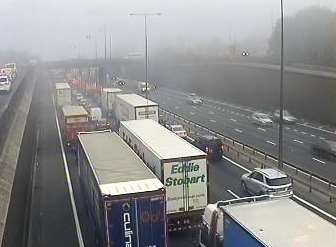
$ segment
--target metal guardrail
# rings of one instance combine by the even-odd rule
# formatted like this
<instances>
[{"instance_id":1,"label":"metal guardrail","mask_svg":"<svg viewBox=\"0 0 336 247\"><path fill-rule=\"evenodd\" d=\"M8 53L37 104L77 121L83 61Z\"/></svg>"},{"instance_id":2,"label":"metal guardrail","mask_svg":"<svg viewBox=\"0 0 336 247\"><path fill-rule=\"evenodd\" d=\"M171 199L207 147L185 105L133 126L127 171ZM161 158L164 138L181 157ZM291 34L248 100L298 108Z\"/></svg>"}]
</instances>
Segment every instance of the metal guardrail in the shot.
<instances>
[{"instance_id":1,"label":"metal guardrail","mask_svg":"<svg viewBox=\"0 0 336 247\"><path fill-rule=\"evenodd\" d=\"M179 115L161 108L160 111L164 113L163 117L167 120L173 120L187 127L187 131L190 133L193 131L197 133L202 131L216 136L222 139L225 153L231 156L232 159L244 163L244 165L252 169L259 167L262 168L273 167L279 168L277 158L258 149L242 143L229 137L225 136L222 134L211 130L201 125L189 120L187 120ZM285 172L291 178L293 183L299 183L307 187L309 192L316 191L328 197L330 203L336 202L336 183L317 175L313 174L312 173L287 162L284 162L281 170Z\"/></svg>"}]
</instances>

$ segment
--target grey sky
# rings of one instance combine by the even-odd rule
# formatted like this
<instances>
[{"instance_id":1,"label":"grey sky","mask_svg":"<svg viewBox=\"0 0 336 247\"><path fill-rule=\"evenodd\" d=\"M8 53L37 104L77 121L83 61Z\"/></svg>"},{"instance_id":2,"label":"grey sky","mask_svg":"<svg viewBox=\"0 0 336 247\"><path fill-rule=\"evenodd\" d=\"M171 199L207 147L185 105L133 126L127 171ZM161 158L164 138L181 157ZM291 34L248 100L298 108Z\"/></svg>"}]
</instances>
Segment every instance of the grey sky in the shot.
<instances>
[{"instance_id":1,"label":"grey sky","mask_svg":"<svg viewBox=\"0 0 336 247\"><path fill-rule=\"evenodd\" d=\"M0 50L10 49L19 50L26 50L48 59L54 59L76 57L79 52L82 56L94 57L95 52L94 45L97 38L99 56L103 55L103 35L105 26L107 33L112 33L114 55L123 55L129 52L143 51L143 18L129 16L129 12L162 12L163 16L151 18L149 22L150 28L150 47L154 49L160 47L183 47L217 39L223 42L244 40L252 37L258 39L262 42L266 42L271 30L271 26L279 16L279 0L191 0L186 1L176 0L43 0L1 0L0 19L2 26L6 31L6 35L2 35L0 42ZM320 5L336 9L336 0L285 0L285 14L291 14L304 6L315 5ZM91 40L85 37L91 33Z\"/></svg>"}]
</instances>

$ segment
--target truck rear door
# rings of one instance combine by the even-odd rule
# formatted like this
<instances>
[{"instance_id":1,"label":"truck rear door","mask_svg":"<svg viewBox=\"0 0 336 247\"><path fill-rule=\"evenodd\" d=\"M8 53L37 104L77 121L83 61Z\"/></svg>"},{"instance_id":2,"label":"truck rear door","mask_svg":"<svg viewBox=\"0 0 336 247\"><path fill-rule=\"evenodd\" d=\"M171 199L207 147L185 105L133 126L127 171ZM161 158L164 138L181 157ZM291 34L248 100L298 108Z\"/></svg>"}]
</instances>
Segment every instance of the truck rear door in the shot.
<instances>
[{"instance_id":1,"label":"truck rear door","mask_svg":"<svg viewBox=\"0 0 336 247\"><path fill-rule=\"evenodd\" d=\"M109 246L127 246L140 247L147 246L166 247L165 208L165 199L163 195L159 195L157 196L142 197L134 198L130 198L119 200L105 202L106 216L106 225L108 229L107 234L108 234L107 239Z\"/></svg>"},{"instance_id":2,"label":"truck rear door","mask_svg":"<svg viewBox=\"0 0 336 247\"><path fill-rule=\"evenodd\" d=\"M166 187L167 205L167 214L173 213L184 212L203 209L205 208L208 202L207 197L207 168L206 159L205 158L201 159L178 161L174 162L164 163L164 183Z\"/></svg>"}]
</instances>

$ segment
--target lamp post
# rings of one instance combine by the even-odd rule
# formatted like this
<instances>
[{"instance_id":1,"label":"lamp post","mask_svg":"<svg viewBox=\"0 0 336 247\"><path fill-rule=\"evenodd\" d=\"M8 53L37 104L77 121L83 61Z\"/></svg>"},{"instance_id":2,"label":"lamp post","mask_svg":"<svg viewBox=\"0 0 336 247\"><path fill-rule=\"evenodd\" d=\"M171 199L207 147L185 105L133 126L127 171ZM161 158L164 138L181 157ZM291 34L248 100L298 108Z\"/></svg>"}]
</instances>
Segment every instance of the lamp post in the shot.
<instances>
[{"instance_id":1,"label":"lamp post","mask_svg":"<svg viewBox=\"0 0 336 247\"><path fill-rule=\"evenodd\" d=\"M145 45L145 74L146 92L146 98L148 101L148 44L147 27L147 17L154 16L160 16L163 14L159 13L131 13L128 15L133 16L140 16L144 17L144 27Z\"/></svg>"},{"instance_id":2,"label":"lamp post","mask_svg":"<svg viewBox=\"0 0 336 247\"><path fill-rule=\"evenodd\" d=\"M280 33L280 40L281 38L280 45L280 95L280 109L279 130L279 138L278 157L278 167L281 168L283 167L283 112L284 108L283 95L283 90L284 84L283 86L284 68L284 17L283 0L280 0L280 7L281 17L280 24L281 22Z\"/></svg>"}]
</instances>

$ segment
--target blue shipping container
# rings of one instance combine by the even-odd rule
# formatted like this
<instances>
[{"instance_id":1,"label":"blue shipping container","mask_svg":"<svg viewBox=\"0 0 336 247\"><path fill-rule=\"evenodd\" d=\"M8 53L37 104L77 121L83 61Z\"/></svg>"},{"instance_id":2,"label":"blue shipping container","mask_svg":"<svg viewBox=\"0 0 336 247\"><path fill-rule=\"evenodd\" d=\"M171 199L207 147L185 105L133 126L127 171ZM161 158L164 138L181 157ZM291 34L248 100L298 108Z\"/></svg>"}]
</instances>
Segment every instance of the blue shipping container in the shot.
<instances>
[{"instance_id":1,"label":"blue shipping container","mask_svg":"<svg viewBox=\"0 0 336 247\"><path fill-rule=\"evenodd\" d=\"M254 236L243 227L239 224L231 217L227 214L225 214L224 219L224 247L268 247L258 241Z\"/></svg>"},{"instance_id":2,"label":"blue shipping container","mask_svg":"<svg viewBox=\"0 0 336 247\"><path fill-rule=\"evenodd\" d=\"M131 196L127 198L111 200L105 202L107 224L108 228L108 242L110 247L158 247L166 246L165 241L166 236L165 235L165 198L163 194L159 195L152 195L147 196L145 195L141 197Z\"/></svg>"}]
</instances>

